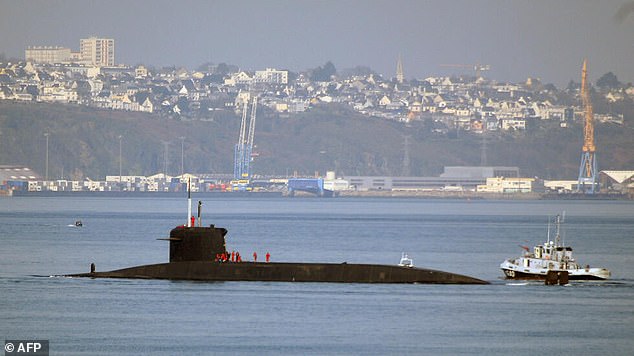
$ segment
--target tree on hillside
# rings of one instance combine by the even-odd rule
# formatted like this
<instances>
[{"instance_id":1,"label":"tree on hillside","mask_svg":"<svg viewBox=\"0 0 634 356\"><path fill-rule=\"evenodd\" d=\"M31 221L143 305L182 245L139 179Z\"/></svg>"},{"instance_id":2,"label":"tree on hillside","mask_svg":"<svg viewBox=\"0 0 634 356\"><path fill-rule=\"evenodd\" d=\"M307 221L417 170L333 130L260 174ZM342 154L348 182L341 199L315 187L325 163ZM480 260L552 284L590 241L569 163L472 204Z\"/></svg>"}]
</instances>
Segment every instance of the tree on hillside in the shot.
<instances>
[{"instance_id":1,"label":"tree on hillside","mask_svg":"<svg viewBox=\"0 0 634 356\"><path fill-rule=\"evenodd\" d=\"M207 74L203 79L203 84L216 83L220 84L223 83L226 76L231 73L238 72L239 68L234 65L230 65L223 62L216 65L209 63L204 64L199 67L205 69Z\"/></svg>"},{"instance_id":2,"label":"tree on hillside","mask_svg":"<svg viewBox=\"0 0 634 356\"><path fill-rule=\"evenodd\" d=\"M215 67L213 63L211 62L205 62L197 67L196 70L197 71L201 72L206 73L212 72L214 67Z\"/></svg>"},{"instance_id":3,"label":"tree on hillside","mask_svg":"<svg viewBox=\"0 0 634 356\"><path fill-rule=\"evenodd\" d=\"M324 82L330 81L332 76L336 74L336 69L334 65L330 60L324 66L320 66L314 69L311 73L310 79L313 81Z\"/></svg>"},{"instance_id":4,"label":"tree on hillside","mask_svg":"<svg viewBox=\"0 0 634 356\"><path fill-rule=\"evenodd\" d=\"M554 84L550 83L548 84L546 84L543 89L548 92L553 93L557 93L558 91L557 87Z\"/></svg>"},{"instance_id":5,"label":"tree on hillside","mask_svg":"<svg viewBox=\"0 0 634 356\"><path fill-rule=\"evenodd\" d=\"M299 75L297 72L292 72L294 71L287 70L288 72L288 82L290 83L294 83L297 79Z\"/></svg>"},{"instance_id":6,"label":"tree on hillside","mask_svg":"<svg viewBox=\"0 0 634 356\"><path fill-rule=\"evenodd\" d=\"M17 58L8 56L3 52L1 53L0 54L0 63L14 63L19 62L22 60Z\"/></svg>"},{"instance_id":7,"label":"tree on hillside","mask_svg":"<svg viewBox=\"0 0 634 356\"><path fill-rule=\"evenodd\" d=\"M176 106L178 106L178 110L183 114L188 114L190 111L189 103L186 97L182 96L178 98L178 99Z\"/></svg>"},{"instance_id":8,"label":"tree on hillside","mask_svg":"<svg viewBox=\"0 0 634 356\"><path fill-rule=\"evenodd\" d=\"M230 65L226 63L222 62L224 63L219 63L216 67L213 73L217 73L225 75L231 73L237 72L240 69L235 65Z\"/></svg>"},{"instance_id":9,"label":"tree on hillside","mask_svg":"<svg viewBox=\"0 0 634 356\"><path fill-rule=\"evenodd\" d=\"M620 88L622 85L618 80L616 75L611 72L608 72L599 78L596 83L597 87L604 89L613 89Z\"/></svg>"},{"instance_id":10,"label":"tree on hillside","mask_svg":"<svg viewBox=\"0 0 634 356\"><path fill-rule=\"evenodd\" d=\"M581 85L581 84L576 82L572 80L570 80L566 88L566 90L568 93L572 93L580 89Z\"/></svg>"}]
</instances>

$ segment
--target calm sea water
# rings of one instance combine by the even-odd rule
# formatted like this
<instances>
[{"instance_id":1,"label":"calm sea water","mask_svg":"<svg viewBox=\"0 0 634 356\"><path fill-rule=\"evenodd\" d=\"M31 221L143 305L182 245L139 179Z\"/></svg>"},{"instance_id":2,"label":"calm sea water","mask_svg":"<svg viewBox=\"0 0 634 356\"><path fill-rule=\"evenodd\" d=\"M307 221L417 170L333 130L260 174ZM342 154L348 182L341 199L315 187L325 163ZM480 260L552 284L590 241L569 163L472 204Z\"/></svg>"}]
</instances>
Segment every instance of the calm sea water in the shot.
<instances>
[{"instance_id":1,"label":"calm sea water","mask_svg":"<svg viewBox=\"0 0 634 356\"><path fill-rule=\"evenodd\" d=\"M199 282L63 278L56 275L85 272L93 262L99 271L168 261L167 242L161 241L175 225L186 223L186 203L183 199L37 198L4 198L0 200L0 334L6 339L49 339L52 355L290 354L597 354L632 355L634 344L634 203L625 202L460 201L401 199L209 199L203 202L203 223L225 227L229 230L227 246L245 256L270 252L274 261L349 262L396 264L406 251L418 266L466 274L493 282L484 286L334 284L322 283ZM576 282L566 286L545 286L538 282L522 283L504 281L498 266L504 259L521 253L518 245L540 244L547 234L547 217L566 211L565 237L581 263L610 268L615 278L608 282ZM71 226L79 218L85 224L81 229Z\"/></svg>"}]
</instances>

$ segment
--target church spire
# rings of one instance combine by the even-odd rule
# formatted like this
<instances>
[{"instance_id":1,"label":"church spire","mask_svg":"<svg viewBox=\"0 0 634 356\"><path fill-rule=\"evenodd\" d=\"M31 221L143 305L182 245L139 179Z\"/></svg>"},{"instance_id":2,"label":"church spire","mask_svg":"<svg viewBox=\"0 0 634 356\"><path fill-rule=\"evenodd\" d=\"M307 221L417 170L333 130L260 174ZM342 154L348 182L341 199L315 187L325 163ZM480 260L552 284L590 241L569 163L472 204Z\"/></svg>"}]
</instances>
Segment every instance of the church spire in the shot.
<instances>
[{"instance_id":1,"label":"church spire","mask_svg":"<svg viewBox=\"0 0 634 356\"><path fill-rule=\"evenodd\" d=\"M397 65L396 74L396 78L397 82L402 84L404 80L403 66L400 54L399 55Z\"/></svg>"}]
</instances>

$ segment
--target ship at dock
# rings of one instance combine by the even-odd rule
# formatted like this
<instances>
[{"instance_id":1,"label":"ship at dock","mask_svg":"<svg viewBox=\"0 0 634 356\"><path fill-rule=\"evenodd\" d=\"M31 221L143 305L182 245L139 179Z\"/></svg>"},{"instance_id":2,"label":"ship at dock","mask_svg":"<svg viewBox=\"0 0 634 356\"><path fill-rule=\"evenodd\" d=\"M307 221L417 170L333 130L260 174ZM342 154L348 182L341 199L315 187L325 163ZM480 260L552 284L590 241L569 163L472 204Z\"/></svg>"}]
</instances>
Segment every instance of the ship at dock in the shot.
<instances>
[{"instance_id":1,"label":"ship at dock","mask_svg":"<svg viewBox=\"0 0 634 356\"><path fill-rule=\"evenodd\" d=\"M611 273L607 268L584 266L574 259L572 247L564 245L561 233L562 216L557 215L555 220L556 228L556 233L554 241L550 239L550 222L547 241L540 245L535 245L532 251L527 246L522 246L524 252L521 256L508 259L501 263L500 267L507 279L542 280L547 279L548 274L564 272L567 273L567 279L574 280L605 280L610 278Z\"/></svg>"}]
</instances>

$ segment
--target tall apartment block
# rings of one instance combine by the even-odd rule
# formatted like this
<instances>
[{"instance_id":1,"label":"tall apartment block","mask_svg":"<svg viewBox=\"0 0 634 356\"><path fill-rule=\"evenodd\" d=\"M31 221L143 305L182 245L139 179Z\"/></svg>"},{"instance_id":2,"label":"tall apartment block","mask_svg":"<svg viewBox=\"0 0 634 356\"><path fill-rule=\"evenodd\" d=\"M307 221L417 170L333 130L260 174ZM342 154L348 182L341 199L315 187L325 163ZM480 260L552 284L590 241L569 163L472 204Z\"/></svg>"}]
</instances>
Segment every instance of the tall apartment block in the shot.
<instances>
[{"instance_id":1,"label":"tall apartment block","mask_svg":"<svg viewBox=\"0 0 634 356\"><path fill-rule=\"evenodd\" d=\"M115 63L114 39L109 39L92 37L85 39L80 39L80 55L82 63L100 66L113 66Z\"/></svg>"}]
</instances>

